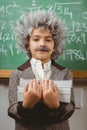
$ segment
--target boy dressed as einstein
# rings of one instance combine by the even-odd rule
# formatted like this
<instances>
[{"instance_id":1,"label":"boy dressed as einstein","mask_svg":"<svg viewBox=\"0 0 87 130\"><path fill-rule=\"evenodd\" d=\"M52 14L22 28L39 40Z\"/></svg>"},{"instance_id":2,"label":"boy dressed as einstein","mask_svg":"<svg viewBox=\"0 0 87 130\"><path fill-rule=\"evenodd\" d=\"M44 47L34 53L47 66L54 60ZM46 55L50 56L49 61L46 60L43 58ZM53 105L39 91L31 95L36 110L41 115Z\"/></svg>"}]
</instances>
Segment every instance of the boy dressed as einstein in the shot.
<instances>
[{"instance_id":1,"label":"boy dressed as einstein","mask_svg":"<svg viewBox=\"0 0 87 130\"><path fill-rule=\"evenodd\" d=\"M54 84L54 80L60 81L58 80L72 80L72 76L69 70L66 68L57 64L55 61L63 52L64 50L64 46L66 38L65 35L64 31L64 27L62 23L56 15L51 12L41 11L35 11L37 12L28 13L21 17L17 26L15 30L16 37L18 38L18 45L26 52L29 57L29 60L24 63L24 64L20 66L13 72L12 73L10 77L9 88L9 102L8 115L14 119L15 119L15 130L70 130L69 125L69 119L73 113L75 109L75 107L73 99L73 93L71 93L71 97L70 102L61 102L59 99L60 95L59 94L58 85ZM17 92L18 94L18 88L20 83L20 79L29 80L29 82L23 86L23 94L22 92L23 99L22 101L18 101Z\"/></svg>"}]
</instances>

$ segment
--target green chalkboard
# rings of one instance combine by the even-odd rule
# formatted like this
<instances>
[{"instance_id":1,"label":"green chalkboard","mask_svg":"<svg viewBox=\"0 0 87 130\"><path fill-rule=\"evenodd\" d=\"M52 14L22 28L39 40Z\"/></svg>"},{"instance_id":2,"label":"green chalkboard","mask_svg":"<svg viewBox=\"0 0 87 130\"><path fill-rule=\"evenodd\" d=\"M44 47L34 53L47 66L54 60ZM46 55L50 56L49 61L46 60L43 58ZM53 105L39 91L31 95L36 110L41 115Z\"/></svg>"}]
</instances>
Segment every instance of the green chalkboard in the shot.
<instances>
[{"instance_id":1,"label":"green chalkboard","mask_svg":"<svg viewBox=\"0 0 87 130\"><path fill-rule=\"evenodd\" d=\"M48 10L53 10L57 15L61 17L61 19L65 21L67 32L67 42L65 50L65 53L61 56L59 60L57 60L58 63L72 70L87 70L87 0L0 0L0 67L1 71L3 69L9 70L10 69L15 69L15 68L23 63L28 59L27 55L22 52L15 47L16 41L13 34L13 31L18 19L23 13L35 10L43 9Z\"/></svg>"}]
</instances>

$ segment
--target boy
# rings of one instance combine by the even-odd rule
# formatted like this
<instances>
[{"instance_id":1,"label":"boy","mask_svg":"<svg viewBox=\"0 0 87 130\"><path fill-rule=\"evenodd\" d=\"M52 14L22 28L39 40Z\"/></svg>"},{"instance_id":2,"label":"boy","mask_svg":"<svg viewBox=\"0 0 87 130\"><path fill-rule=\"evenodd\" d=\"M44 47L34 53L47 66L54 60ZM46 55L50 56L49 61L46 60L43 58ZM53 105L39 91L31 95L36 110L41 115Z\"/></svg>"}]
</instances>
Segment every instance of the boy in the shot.
<instances>
[{"instance_id":1,"label":"boy","mask_svg":"<svg viewBox=\"0 0 87 130\"><path fill-rule=\"evenodd\" d=\"M63 52L64 50L64 46L66 38L64 32L63 24L61 22L52 12L41 11L37 11L37 12L28 13L20 19L19 23L15 30L16 37L19 39L19 45L28 55L30 59L22 65L19 67L11 74L9 86L9 101L10 105L8 111L9 116L10 116L15 119L15 130L69 130L69 122L68 120L74 112L75 108L74 102L72 96L71 97L70 103L60 102L59 99L59 94L58 87L54 82L54 80L67 80L72 79L72 76L69 70L66 68L57 64L54 60L58 58ZM22 87L24 88L23 95L23 100L19 102L17 97L18 89L20 83L20 79L30 80L29 81L29 82Z\"/></svg>"}]
</instances>

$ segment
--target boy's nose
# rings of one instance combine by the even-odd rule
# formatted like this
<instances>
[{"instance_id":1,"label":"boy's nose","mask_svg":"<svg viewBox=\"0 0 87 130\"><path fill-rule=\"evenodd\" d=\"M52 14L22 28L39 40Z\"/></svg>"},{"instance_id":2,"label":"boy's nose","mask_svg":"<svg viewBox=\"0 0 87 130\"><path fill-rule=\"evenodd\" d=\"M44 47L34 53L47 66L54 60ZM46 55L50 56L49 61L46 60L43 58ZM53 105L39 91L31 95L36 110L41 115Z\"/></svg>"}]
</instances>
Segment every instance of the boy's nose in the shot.
<instances>
[{"instance_id":1,"label":"boy's nose","mask_svg":"<svg viewBox=\"0 0 87 130\"><path fill-rule=\"evenodd\" d=\"M45 46L45 41L43 40L41 40L40 43L41 46Z\"/></svg>"}]
</instances>

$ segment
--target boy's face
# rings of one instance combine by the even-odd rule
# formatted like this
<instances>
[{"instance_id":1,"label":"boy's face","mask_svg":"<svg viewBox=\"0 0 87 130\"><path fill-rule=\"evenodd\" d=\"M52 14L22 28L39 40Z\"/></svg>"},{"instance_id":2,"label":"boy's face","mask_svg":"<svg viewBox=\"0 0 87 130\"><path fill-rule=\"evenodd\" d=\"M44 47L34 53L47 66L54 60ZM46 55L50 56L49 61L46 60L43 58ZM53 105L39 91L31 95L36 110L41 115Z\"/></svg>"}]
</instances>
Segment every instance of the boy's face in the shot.
<instances>
[{"instance_id":1,"label":"boy's face","mask_svg":"<svg viewBox=\"0 0 87 130\"><path fill-rule=\"evenodd\" d=\"M54 41L52 35L49 30L34 29L31 34L29 41L29 49L31 52L32 57L38 59L39 61L40 59L42 63L44 63L50 60L51 56L54 51Z\"/></svg>"}]
</instances>

